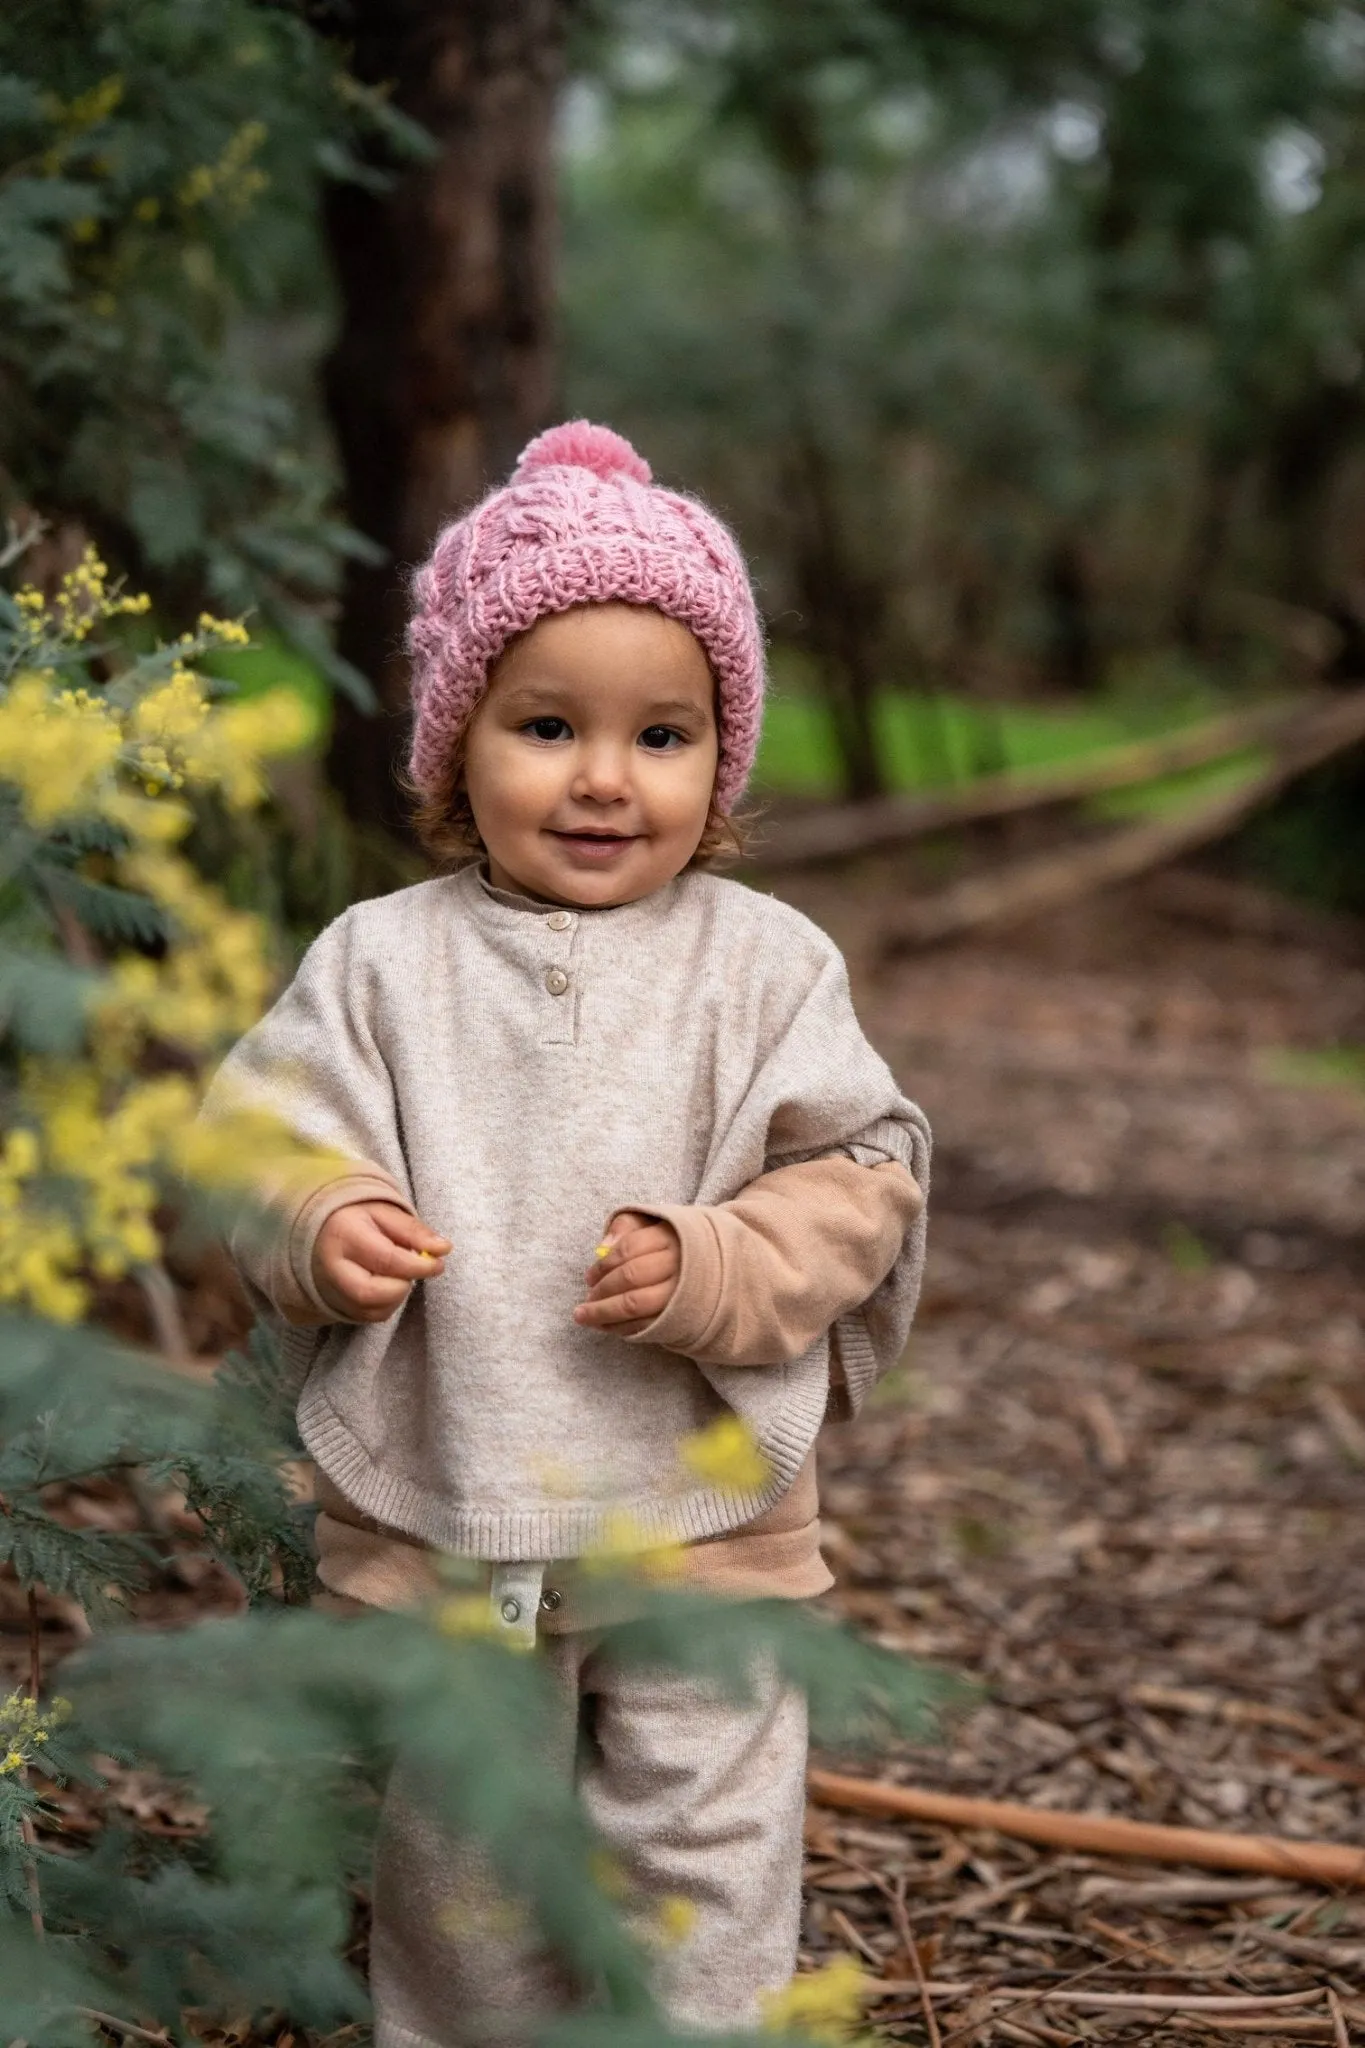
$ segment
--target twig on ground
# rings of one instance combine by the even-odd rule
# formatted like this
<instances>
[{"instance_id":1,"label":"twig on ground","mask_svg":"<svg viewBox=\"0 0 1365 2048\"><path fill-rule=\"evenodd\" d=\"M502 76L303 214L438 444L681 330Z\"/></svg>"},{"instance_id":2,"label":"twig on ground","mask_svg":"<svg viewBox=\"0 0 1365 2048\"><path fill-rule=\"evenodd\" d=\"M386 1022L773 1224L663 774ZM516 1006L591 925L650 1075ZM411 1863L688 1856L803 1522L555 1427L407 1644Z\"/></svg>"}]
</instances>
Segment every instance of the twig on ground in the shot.
<instances>
[{"instance_id":1,"label":"twig on ground","mask_svg":"<svg viewBox=\"0 0 1365 2048\"><path fill-rule=\"evenodd\" d=\"M1155 1684L1139 1684L1132 1687L1129 1696L1136 1704L1158 1710L1218 1720L1234 1725L1275 1727L1318 1738L1329 1732L1322 1723L1294 1709L1267 1703L1228 1697L1208 1691Z\"/></svg>"},{"instance_id":2,"label":"twig on ground","mask_svg":"<svg viewBox=\"0 0 1365 2048\"><path fill-rule=\"evenodd\" d=\"M1297 1935L1248 1920L1236 1923L1238 1936L1297 1959L1339 1969L1358 1969L1365 1965L1365 1942L1351 1942Z\"/></svg>"},{"instance_id":3,"label":"twig on ground","mask_svg":"<svg viewBox=\"0 0 1365 2048\"><path fill-rule=\"evenodd\" d=\"M926 1791L812 1769L807 1780L813 1798L826 1804L964 1827L990 1828L1006 1836L1104 1854L1279 1874L1293 1880L1345 1887L1365 1886L1365 1851L1325 1842L1307 1842L1138 1822L1107 1815L1065 1813L1006 1802Z\"/></svg>"},{"instance_id":4,"label":"twig on ground","mask_svg":"<svg viewBox=\"0 0 1365 2048\"><path fill-rule=\"evenodd\" d=\"M1084 1881L1078 1889L1078 1897L1082 1905L1101 1898L1115 1905L1152 1906L1169 1909L1184 1906L1220 1905L1282 1896L1294 1888L1279 1881L1267 1879L1221 1880L1176 1877L1163 1880L1135 1881L1095 1877ZM1320 1902L1315 1899L1311 1902L1315 1911Z\"/></svg>"},{"instance_id":5,"label":"twig on ground","mask_svg":"<svg viewBox=\"0 0 1365 2048\"><path fill-rule=\"evenodd\" d=\"M170 2036L164 2031L152 2031L114 2015L96 2009L83 2007L76 2009L80 2016L116 2032L125 2037L151 2044L151 2048L170 2048Z\"/></svg>"},{"instance_id":6,"label":"twig on ground","mask_svg":"<svg viewBox=\"0 0 1365 2048\"><path fill-rule=\"evenodd\" d=\"M1244 2035L1270 2035L1281 2041L1304 2041L1331 2040L1331 2020L1307 2015L1291 2018L1239 2018L1192 2014L1181 2016L1182 2024L1211 2032Z\"/></svg>"},{"instance_id":7,"label":"twig on ground","mask_svg":"<svg viewBox=\"0 0 1365 2048\"><path fill-rule=\"evenodd\" d=\"M1271 1760L1283 1763L1300 1772L1356 1787L1365 1787L1365 1768L1336 1759L1316 1756L1308 1752L1268 1747L1261 1753Z\"/></svg>"},{"instance_id":8,"label":"twig on ground","mask_svg":"<svg viewBox=\"0 0 1365 2048\"><path fill-rule=\"evenodd\" d=\"M881 1969L883 1959L862 1936L842 1910L835 1908L830 1911L830 1923L844 1940L875 1968Z\"/></svg>"},{"instance_id":9,"label":"twig on ground","mask_svg":"<svg viewBox=\"0 0 1365 2048\"><path fill-rule=\"evenodd\" d=\"M1350 2048L1350 2040L1339 1995L1335 1989L1329 1986L1326 1995L1336 2044L1336 2048Z\"/></svg>"},{"instance_id":10,"label":"twig on ground","mask_svg":"<svg viewBox=\"0 0 1365 2048\"><path fill-rule=\"evenodd\" d=\"M941 2037L927 1985L926 1975L906 1908L904 1880L887 1889L894 1921L905 1947L919 1990L930 2048L941 2048Z\"/></svg>"},{"instance_id":11,"label":"twig on ground","mask_svg":"<svg viewBox=\"0 0 1365 2048\"><path fill-rule=\"evenodd\" d=\"M1095 1915L1086 1915L1084 1924L1091 1928L1102 1939L1125 1951L1143 1957L1165 1968L1180 1968L1179 1960L1169 1950L1159 1947L1109 1923Z\"/></svg>"}]
</instances>

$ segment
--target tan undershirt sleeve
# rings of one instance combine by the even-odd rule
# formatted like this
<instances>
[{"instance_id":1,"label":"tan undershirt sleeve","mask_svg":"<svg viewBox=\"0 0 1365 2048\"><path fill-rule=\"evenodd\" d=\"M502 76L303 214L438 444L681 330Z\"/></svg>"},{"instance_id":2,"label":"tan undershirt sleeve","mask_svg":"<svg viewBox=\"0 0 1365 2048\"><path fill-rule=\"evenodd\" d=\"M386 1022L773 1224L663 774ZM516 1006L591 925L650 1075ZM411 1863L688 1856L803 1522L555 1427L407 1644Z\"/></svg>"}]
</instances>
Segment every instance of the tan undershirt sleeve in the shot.
<instances>
[{"instance_id":1,"label":"tan undershirt sleeve","mask_svg":"<svg viewBox=\"0 0 1365 2048\"><path fill-rule=\"evenodd\" d=\"M392 1178L379 1167L359 1162L343 1172L331 1165L326 1177L300 1190L293 1188L287 1205L276 1200L263 1216L255 1215L237 1227L230 1240L231 1255L248 1281L261 1292L286 1322L300 1328L347 1321L319 1295L312 1274L313 1250L325 1222L341 1208L359 1202L386 1201L414 1214L413 1207Z\"/></svg>"},{"instance_id":2,"label":"tan undershirt sleeve","mask_svg":"<svg viewBox=\"0 0 1365 2048\"><path fill-rule=\"evenodd\" d=\"M704 1363L728 1366L785 1364L797 1359L842 1315L866 1302L894 1265L908 1228L924 1204L917 1181L896 1161L867 1166L839 1154L773 1170L724 1205L641 1205L639 1212L669 1222L679 1237L682 1257L678 1286L663 1312L628 1342L662 1346Z\"/></svg>"}]
</instances>

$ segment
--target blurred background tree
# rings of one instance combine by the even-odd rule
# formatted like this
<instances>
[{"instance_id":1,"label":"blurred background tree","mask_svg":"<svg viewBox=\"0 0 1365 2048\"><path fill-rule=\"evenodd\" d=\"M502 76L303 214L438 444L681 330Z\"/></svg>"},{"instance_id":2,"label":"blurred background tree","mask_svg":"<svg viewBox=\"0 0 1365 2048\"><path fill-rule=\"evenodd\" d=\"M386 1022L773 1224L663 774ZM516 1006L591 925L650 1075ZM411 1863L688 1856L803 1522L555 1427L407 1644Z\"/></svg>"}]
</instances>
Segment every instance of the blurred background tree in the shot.
<instances>
[{"instance_id":1,"label":"blurred background tree","mask_svg":"<svg viewBox=\"0 0 1365 2048\"><path fill-rule=\"evenodd\" d=\"M639 438L659 472L715 499L756 561L781 687L761 770L769 789L854 796L950 779L1165 724L1230 699L1354 678L1365 655L1362 407L1365 12L1327 0L818 0L796 9L771 0L400 0L226 0L67 0L39 10L19 0L0 26L4 130L0 168L0 490L78 537L88 530L165 602L251 603L342 693L326 766L349 814L366 886L401 872L401 760L405 579L439 525L505 470L525 436L563 410L600 414ZM1242 845L1280 873L1350 894L1362 784L1349 763L1288 799ZM383 707L378 724L361 711L364 678Z\"/></svg>"},{"instance_id":2,"label":"blurred background tree","mask_svg":"<svg viewBox=\"0 0 1365 2048\"><path fill-rule=\"evenodd\" d=\"M1356 663L1361 299L1359 122L1365 18L1343 8L1189 4L907 7L852 0L797 10L750 3L658 9L624 0L575 81L567 112L569 396L621 419L731 508L760 557L778 643L812 657L832 698L846 789L868 794L886 774L871 707L888 683L999 693L1112 686L1140 656L1235 687Z\"/></svg>"},{"instance_id":3,"label":"blurred background tree","mask_svg":"<svg viewBox=\"0 0 1365 2048\"><path fill-rule=\"evenodd\" d=\"M328 241L340 294L340 321L325 380L354 520L376 547L348 563L339 645L344 656L373 680L382 705L383 732L354 705L340 706L329 761L330 775L352 817L402 834L405 810L395 777L407 714L407 675L401 647L407 607L406 569L423 560L442 524L510 469L521 446L553 412L556 376L554 303L556 284L554 113L562 72L566 0L483 0L455 7L446 0L354 0L331 18L348 43L351 74L418 124L431 141L429 158L403 178L336 181L326 195Z\"/></svg>"}]
</instances>

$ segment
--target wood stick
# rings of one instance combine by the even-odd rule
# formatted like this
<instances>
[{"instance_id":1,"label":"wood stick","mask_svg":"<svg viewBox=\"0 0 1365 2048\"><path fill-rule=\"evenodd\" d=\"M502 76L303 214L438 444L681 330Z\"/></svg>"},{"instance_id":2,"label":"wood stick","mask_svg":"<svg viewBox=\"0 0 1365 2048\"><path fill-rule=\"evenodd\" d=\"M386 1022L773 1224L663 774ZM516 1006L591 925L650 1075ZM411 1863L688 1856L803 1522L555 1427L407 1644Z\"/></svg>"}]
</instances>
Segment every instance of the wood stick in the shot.
<instances>
[{"instance_id":1,"label":"wood stick","mask_svg":"<svg viewBox=\"0 0 1365 2048\"><path fill-rule=\"evenodd\" d=\"M28 1691L30 1699L36 1703L40 1698L42 1687L42 1654L41 1623L36 1586L30 1586L27 1590Z\"/></svg>"},{"instance_id":2,"label":"wood stick","mask_svg":"<svg viewBox=\"0 0 1365 2048\"><path fill-rule=\"evenodd\" d=\"M1271 2018L1243 2018L1195 2014L1181 2016L1184 2025L1204 2031L1242 2035L1269 2035L1279 2042L1330 2040L1334 2039L1331 2020L1306 2014Z\"/></svg>"},{"instance_id":3,"label":"wood stick","mask_svg":"<svg viewBox=\"0 0 1365 2048\"><path fill-rule=\"evenodd\" d=\"M1222 1695L1213 1692L1149 1683L1140 1683L1132 1687L1128 1697L1136 1704L1158 1710L1219 1719L1231 1724L1280 1728L1313 1737L1322 1737L1332 1732L1326 1725L1294 1709Z\"/></svg>"},{"instance_id":4,"label":"wood stick","mask_svg":"<svg viewBox=\"0 0 1365 2048\"><path fill-rule=\"evenodd\" d=\"M1022 1994L1042 2004L1061 2004L1083 2010L1105 2011L1178 2012L1249 2015L1275 2012L1320 2001L1324 1993L1317 1987L1292 1993L1216 1995L1169 1993L1139 1993L1057 1989L1031 1990ZM1009 1987L992 1988L991 1996L1003 1996Z\"/></svg>"},{"instance_id":5,"label":"wood stick","mask_svg":"<svg viewBox=\"0 0 1365 2048\"><path fill-rule=\"evenodd\" d=\"M1336 2048L1351 2048L1350 2040L1340 1999L1335 1989L1329 1986L1326 1993L1332 2024Z\"/></svg>"},{"instance_id":6,"label":"wood stick","mask_svg":"<svg viewBox=\"0 0 1365 2048\"><path fill-rule=\"evenodd\" d=\"M1078 1889L1082 1903L1102 1899L1113 1905L1154 1906L1161 1911L1185 1905L1216 1905L1268 1898L1282 1898L1293 1889L1282 1880L1273 1878L1217 1879L1176 1878L1136 1881L1097 1877L1084 1880Z\"/></svg>"},{"instance_id":7,"label":"wood stick","mask_svg":"<svg viewBox=\"0 0 1365 2048\"><path fill-rule=\"evenodd\" d=\"M979 777L964 789L925 795L899 795L828 807L789 819L775 820L759 835L753 857L757 865L787 867L842 857L1029 810L1073 802L1209 764L1275 738L1303 715L1303 700L1296 703L1279 702L1213 718L1171 735L1111 747L1098 756L1027 771L1011 771Z\"/></svg>"},{"instance_id":8,"label":"wood stick","mask_svg":"<svg viewBox=\"0 0 1365 2048\"><path fill-rule=\"evenodd\" d=\"M1365 1887L1365 1851L1337 1844L1248 1835L1140 1822L1114 1816L1051 1811L1017 1803L937 1793L812 1769L807 1776L812 1798L827 1805L960 1827L985 1828L1024 1840L1107 1855L1264 1873L1334 1887Z\"/></svg>"},{"instance_id":9,"label":"wood stick","mask_svg":"<svg viewBox=\"0 0 1365 2048\"><path fill-rule=\"evenodd\" d=\"M75 2011L81 2016L119 2033L125 2037L152 2044L152 2048L170 2048L170 2036L164 2031L153 2032L125 2019L93 2008L77 2007Z\"/></svg>"},{"instance_id":10,"label":"wood stick","mask_svg":"<svg viewBox=\"0 0 1365 2048\"><path fill-rule=\"evenodd\" d=\"M1227 834L1300 775L1365 739L1365 689L1357 689L1341 700L1306 715L1287 732L1272 764L1234 789L1170 815L1152 818L967 879L906 906L888 922L886 940L889 950L909 950L963 937L969 933L1011 926L1068 905L1105 888L1135 879Z\"/></svg>"},{"instance_id":11,"label":"wood stick","mask_svg":"<svg viewBox=\"0 0 1365 2048\"><path fill-rule=\"evenodd\" d=\"M1285 2012L1291 2019L1298 2016L1291 2010L1318 2003L1324 1998L1324 1988L1316 1986L1288 1993L1204 1994L1116 1992L1093 1991L1079 1986L1028 1987L994 1982L925 1979L923 1985L929 1996L943 2000L977 1999L1053 2005L1097 2011L1178 2012L1219 2015L1258 2015ZM920 1988L914 1979L873 1981L861 1987L871 2001L916 1993Z\"/></svg>"},{"instance_id":12,"label":"wood stick","mask_svg":"<svg viewBox=\"0 0 1365 2048\"><path fill-rule=\"evenodd\" d=\"M1309 1752L1281 1748L1267 1745L1261 1752L1269 1760L1283 1763L1305 1774L1324 1778L1354 1787L1365 1787L1365 1768L1333 1758L1321 1757Z\"/></svg>"},{"instance_id":13,"label":"wood stick","mask_svg":"<svg viewBox=\"0 0 1365 2048\"><path fill-rule=\"evenodd\" d=\"M888 1888L895 1924L906 1949L918 1987L930 2048L942 2048L941 2036L927 1984L927 1977L907 1912L905 1894L905 1880L901 1877L893 1890Z\"/></svg>"}]
</instances>

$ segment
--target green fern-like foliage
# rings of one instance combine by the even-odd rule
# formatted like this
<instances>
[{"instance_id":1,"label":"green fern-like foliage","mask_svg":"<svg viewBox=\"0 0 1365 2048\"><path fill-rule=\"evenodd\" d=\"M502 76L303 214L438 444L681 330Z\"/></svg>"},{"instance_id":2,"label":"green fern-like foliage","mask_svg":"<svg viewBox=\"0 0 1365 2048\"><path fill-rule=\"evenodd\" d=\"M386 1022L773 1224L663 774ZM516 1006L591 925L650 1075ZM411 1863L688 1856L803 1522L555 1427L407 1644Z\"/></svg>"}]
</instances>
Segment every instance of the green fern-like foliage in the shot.
<instances>
[{"instance_id":1,"label":"green fern-like foliage","mask_svg":"<svg viewBox=\"0 0 1365 2048\"><path fill-rule=\"evenodd\" d=\"M376 164L409 162L428 146L422 132L344 71L338 43L314 31L307 8L225 0L9 0L0 14L0 384L0 516L27 504L55 523L72 516L118 545L121 563L166 598L202 600L235 612L253 605L357 701L370 701L364 678L337 657L313 609L349 556L373 551L331 513L333 482L302 377L293 398L255 368L256 349L238 345L247 322L312 315L328 289L318 227L325 183L383 177Z\"/></svg>"}]
</instances>

